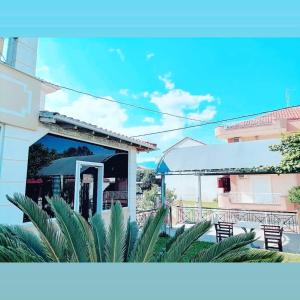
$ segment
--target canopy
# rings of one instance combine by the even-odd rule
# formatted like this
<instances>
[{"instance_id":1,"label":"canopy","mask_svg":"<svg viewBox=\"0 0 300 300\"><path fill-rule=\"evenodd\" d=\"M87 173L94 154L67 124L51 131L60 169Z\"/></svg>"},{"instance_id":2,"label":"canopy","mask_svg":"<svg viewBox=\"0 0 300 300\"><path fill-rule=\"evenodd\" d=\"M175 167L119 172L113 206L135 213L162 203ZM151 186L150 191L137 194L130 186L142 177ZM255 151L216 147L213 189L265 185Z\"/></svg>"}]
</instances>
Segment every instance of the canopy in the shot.
<instances>
[{"instance_id":1,"label":"canopy","mask_svg":"<svg viewBox=\"0 0 300 300\"><path fill-rule=\"evenodd\" d=\"M75 175L76 167L76 161L81 161L96 162L101 163L116 155L108 154L95 154L97 155L78 156L68 157L59 159L52 161L50 165L42 168L38 173L41 176L50 176L59 175L70 176ZM85 171L88 167L83 167L81 171Z\"/></svg>"},{"instance_id":2,"label":"canopy","mask_svg":"<svg viewBox=\"0 0 300 300\"><path fill-rule=\"evenodd\" d=\"M188 147L174 148L166 152L162 157L157 167L157 173L164 174L170 174L187 173L191 172L206 175L240 174L253 173L253 169L255 168L271 166L277 166L280 162L281 158L281 154L270 150L270 145L279 144L281 140L277 139L273 139L271 140L261 140L223 144L200 145ZM261 171L257 170L256 173L267 173L266 169L261 168Z\"/></svg>"}]
</instances>

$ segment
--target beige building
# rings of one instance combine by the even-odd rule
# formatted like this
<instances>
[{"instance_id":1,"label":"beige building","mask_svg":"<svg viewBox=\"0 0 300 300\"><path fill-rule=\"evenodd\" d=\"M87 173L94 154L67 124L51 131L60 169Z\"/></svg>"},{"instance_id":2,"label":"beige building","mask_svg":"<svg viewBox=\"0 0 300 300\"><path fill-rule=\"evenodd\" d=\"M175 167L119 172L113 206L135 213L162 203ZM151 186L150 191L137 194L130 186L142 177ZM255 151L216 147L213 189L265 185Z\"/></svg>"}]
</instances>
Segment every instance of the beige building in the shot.
<instances>
[{"instance_id":1,"label":"beige building","mask_svg":"<svg viewBox=\"0 0 300 300\"><path fill-rule=\"evenodd\" d=\"M0 224L20 224L27 221L26 216L6 199L6 195L17 193L25 194L30 197L41 207L47 211L49 208L46 200L46 196L60 195L69 203L72 208L88 219L96 212L101 212L106 220L109 215L111 204L116 201L120 201L126 214L134 220L136 216L136 156L138 152L156 150L156 145L139 140L62 115L44 110L46 94L57 92L58 88L35 77L37 49L37 39L11 38L8 43L8 47L4 62L0 62ZM2 52L3 39L0 38L0 52Z\"/></svg>"},{"instance_id":2,"label":"beige building","mask_svg":"<svg viewBox=\"0 0 300 300\"><path fill-rule=\"evenodd\" d=\"M279 175L271 174L266 175L233 175L227 176L229 188L219 188L218 203L219 201L219 208L256 210L275 211L292 211L296 209L296 205L288 202L288 192L291 187L300 185L300 174L283 174ZM267 140L279 138L284 134L296 132L300 132L300 106L293 108L288 108L272 112L253 119L248 120L224 127L223 125L215 129L215 136L230 143L246 141L261 140Z\"/></svg>"}]
</instances>

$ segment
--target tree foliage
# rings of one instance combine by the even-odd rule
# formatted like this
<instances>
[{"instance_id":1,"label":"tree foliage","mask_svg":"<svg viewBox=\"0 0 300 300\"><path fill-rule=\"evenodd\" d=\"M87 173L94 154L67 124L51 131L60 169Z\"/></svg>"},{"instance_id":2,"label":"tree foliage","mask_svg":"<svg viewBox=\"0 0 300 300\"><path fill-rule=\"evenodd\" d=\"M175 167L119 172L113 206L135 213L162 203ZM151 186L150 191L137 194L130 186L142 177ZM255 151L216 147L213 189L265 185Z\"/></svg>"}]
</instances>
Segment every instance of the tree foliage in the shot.
<instances>
[{"instance_id":1,"label":"tree foliage","mask_svg":"<svg viewBox=\"0 0 300 300\"><path fill-rule=\"evenodd\" d=\"M168 210L160 207L155 216L149 217L139 236L136 222L125 222L120 202L113 205L111 211L110 224L108 229L104 224L101 214L95 214L92 218L90 226L82 216L72 210L62 198L56 197L47 199L57 220L50 219L48 215L29 198L19 194L14 194L9 200L28 215L35 229L30 231L21 226L0 225L0 262L180 262L186 252L199 237L208 231L211 226L210 221L203 221L185 231L183 227L177 231L173 239L157 254L155 249L163 223ZM255 240L255 233L250 233L231 237L195 254L191 261L204 262L225 262L264 261L279 262L283 260L283 256L275 252L258 251L252 252L243 247Z\"/></svg>"},{"instance_id":2,"label":"tree foliage","mask_svg":"<svg viewBox=\"0 0 300 300\"><path fill-rule=\"evenodd\" d=\"M273 169L278 173L299 173L300 171L300 133L293 133L295 134L284 135L281 139L281 143L277 145L273 145L269 148L273 151L278 151L281 153L282 157L280 164L276 167Z\"/></svg>"},{"instance_id":3,"label":"tree foliage","mask_svg":"<svg viewBox=\"0 0 300 300\"><path fill-rule=\"evenodd\" d=\"M289 190L288 197L289 201L293 203L297 203L300 204L300 186L296 186L298 187L294 187Z\"/></svg>"}]
</instances>

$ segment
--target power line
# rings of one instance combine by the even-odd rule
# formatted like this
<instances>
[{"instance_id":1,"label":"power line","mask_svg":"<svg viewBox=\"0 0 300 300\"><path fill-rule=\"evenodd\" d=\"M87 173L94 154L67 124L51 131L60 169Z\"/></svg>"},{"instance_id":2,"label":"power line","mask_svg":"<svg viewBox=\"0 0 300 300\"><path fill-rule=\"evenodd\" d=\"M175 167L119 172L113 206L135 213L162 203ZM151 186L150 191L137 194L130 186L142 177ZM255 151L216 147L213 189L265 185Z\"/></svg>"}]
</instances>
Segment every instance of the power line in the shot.
<instances>
[{"instance_id":1,"label":"power line","mask_svg":"<svg viewBox=\"0 0 300 300\"><path fill-rule=\"evenodd\" d=\"M181 130L209 125L215 124L228 122L231 121L238 120L243 118L247 118L257 116L264 114L270 113L278 111L285 109L292 108L300 107L300 105L296 105L287 107L281 108L279 108L274 110L264 111L262 112L245 115L240 116L231 118L214 121L198 124L188 126L177 128L166 130L159 131L147 133L139 135L131 136L133 138L141 137L170 132Z\"/></svg>"},{"instance_id":2,"label":"power line","mask_svg":"<svg viewBox=\"0 0 300 300\"><path fill-rule=\"evenodd\" d=\"M202 120L194 118L187 117L174 114L153 109L125 102L101 96L96 95L88 92L84 92L77 89L72 88L56 84L40 79L43 82L51 85L58 88L70 91L95 98L119 104L124 105L138 109L149 111L155 113L169 116L192 121L202 122Z\"/></svg>"}]
</instances>

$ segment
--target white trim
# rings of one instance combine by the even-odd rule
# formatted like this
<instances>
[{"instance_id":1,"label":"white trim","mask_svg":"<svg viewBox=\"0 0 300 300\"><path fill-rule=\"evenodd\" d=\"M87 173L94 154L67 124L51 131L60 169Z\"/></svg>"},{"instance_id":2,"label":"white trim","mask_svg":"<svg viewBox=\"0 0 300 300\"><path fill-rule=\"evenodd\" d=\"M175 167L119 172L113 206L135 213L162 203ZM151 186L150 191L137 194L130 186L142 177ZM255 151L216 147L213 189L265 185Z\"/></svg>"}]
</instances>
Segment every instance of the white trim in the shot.
<instances>
[{"instance_id":1,"label":"white trim","mask_svg":"<svg viewBox=\"0 0 300 300\"><path fill-rule=\"evenodd\" d=\"M32 91L28 90L28 86L22 82L16 79L5 74L0 74L0 78L2 78L5 80L20 86L22 89L23 87L23 92L28 95L27 101L27 105L25 109L23 109L19 112L18 112L3 108L0 108L0 110L1 112L20 117L25 117L25 116L30 114L32 109Z\"/></svg>"},{"instance_id":2,"label":"white trim","mask_svg":"<svg viewBox=\"0 0 300 300\"><path fill-rule=\"evenodd\" d=\"M97 191L97 212L101 212L102 211L103 203L103 184L104 168L104 164L102 163L90 162L77 160L76 163L75 179L74 198L74 211L79 212L80 198L80 183L81 185L80 176L80 171L82 166L89 166L98 168L98 178L97 182L98 186Z\"/></svg>"}]
</instances>

